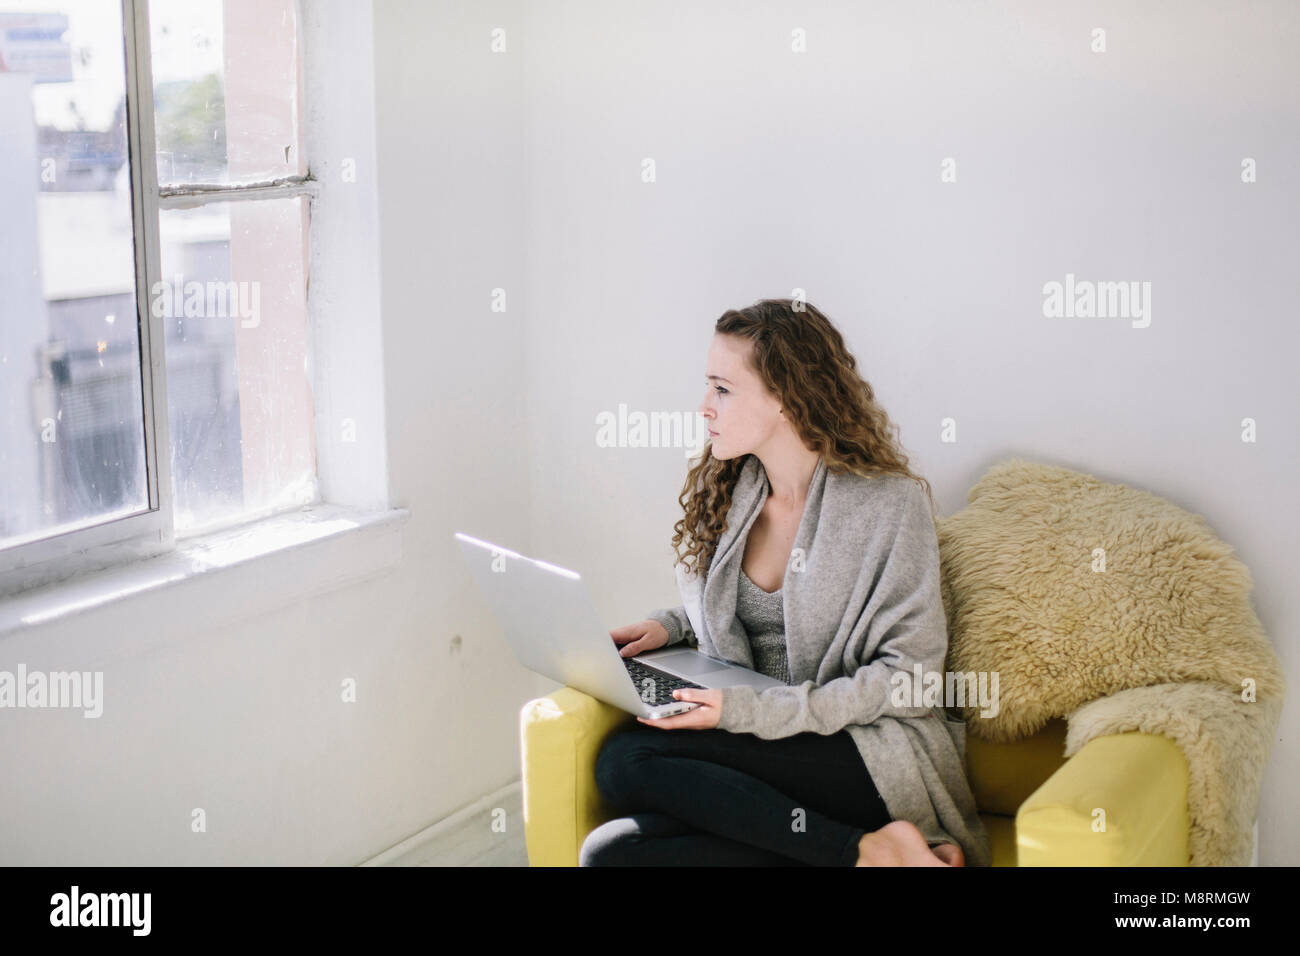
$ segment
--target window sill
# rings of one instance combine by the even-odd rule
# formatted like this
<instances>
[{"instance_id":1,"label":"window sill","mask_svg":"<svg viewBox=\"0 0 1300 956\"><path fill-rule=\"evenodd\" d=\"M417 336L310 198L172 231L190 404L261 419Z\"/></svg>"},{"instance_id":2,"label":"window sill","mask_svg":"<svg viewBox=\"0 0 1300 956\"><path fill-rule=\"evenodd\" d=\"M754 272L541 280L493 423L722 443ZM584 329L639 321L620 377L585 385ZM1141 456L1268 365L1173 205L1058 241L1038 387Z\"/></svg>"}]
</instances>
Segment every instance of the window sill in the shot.
<instances>
[{"instance_id":1,"label":"window sill","mask_svg":"<svg viewBox=\"0 0 1300 956\"><path fill-rule=\"evenodd\" d=\"M240 589L244 597L235 608L228 599L214 601L214 608L226 607L240 617L271 607L288 605L308 596L371 577L398 564L401 559L401 527L409 517L408 510L362 511L340 505L318 504L232 528L180 540L173 552L84 574L0 600L0 638L37 626L61 622L78 614L195 579L251 573L260 586ZM205 624L219 623L205 613Z\"/></svg>"}]
</instances>

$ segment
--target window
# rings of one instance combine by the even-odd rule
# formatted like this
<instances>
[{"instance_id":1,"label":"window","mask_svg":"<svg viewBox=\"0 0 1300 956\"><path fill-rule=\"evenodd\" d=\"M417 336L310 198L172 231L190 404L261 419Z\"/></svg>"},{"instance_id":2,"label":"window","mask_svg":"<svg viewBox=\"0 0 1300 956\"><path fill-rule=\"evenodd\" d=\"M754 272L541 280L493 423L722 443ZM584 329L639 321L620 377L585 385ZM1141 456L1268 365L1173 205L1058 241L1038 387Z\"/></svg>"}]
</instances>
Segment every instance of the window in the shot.
<instances>
[{"instance_id":1,"label":"window","mask_svg":"<svg viewBox=\"0 0 1300 956\"><path fill-rule=\"evenodd\" d=\"M34 0L16 0L0 14L0 422L0 593L13 592L78 570L170 549L175 539L318 502L307 310L309 225L316 189L303 154L301 62L297 0Z\"/></svg>"}]
</instances>

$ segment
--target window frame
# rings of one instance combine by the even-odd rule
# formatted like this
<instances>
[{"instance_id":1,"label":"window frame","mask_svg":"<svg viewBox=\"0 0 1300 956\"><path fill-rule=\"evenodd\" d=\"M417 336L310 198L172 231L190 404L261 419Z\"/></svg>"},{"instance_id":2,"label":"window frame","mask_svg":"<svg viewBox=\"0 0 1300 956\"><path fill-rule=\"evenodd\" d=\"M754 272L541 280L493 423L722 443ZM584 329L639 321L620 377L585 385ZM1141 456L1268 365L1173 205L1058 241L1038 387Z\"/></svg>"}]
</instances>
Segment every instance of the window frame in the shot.
<instances>
[{"instance_id":1,"label":"window frame","mask_svg":"<svg viewBox=\"0 0 1300 956\"><path fill-rule=\"evenodd\" d=\"M158 179L149 12L149 0L121 0L125 73L126 129L131 186L136 292L136 311L139 340L148 511L118 518L86 520L85 524L0 550L0 598L66 579L74 575L172 552L188 536L215 532L323 503L318 469L316 498L310 504L245 514L189 532L176 533L171 468L170 443L166 375L164 318L152 315L150 292L161 279L160 211L231 202L303 197L309 204L306 242L310 242L311 224L319 191L307 158L306 175L261 182L160 187ZM301 0L290 0L294 6L299 90L304 76L303 13ZM312 335L312 309L308 300L309 348ZM305 111L299 106L300 134Z\"/></svg>"}]
</instances>

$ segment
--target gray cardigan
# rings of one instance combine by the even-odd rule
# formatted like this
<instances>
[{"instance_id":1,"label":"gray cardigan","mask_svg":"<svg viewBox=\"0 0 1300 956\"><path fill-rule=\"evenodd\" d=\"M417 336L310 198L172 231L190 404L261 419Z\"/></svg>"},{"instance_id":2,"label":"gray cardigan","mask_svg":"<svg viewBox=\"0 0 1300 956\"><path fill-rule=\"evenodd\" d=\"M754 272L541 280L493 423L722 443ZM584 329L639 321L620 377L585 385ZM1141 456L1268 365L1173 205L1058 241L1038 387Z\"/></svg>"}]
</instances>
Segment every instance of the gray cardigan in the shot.
<instances>
[{"instance_id":1,"label":"gray cardigan","mask_svg":"<svg viewBox=\"0 0 1300 956\"><path fill-rule=\"evenodd\" d=\"M991 862L989 842L965 774L965 722L948 718L941 707L899 706L893 702L891 678L902 673L911 687L916 664L924 675L944 672L948 643L947 623L941 599L938 543L927 496L916 482L906 476L833 474L820 459L811 481L783 587L790 685L758 691L748 687L723 688L719 729L775 740L806 731L827 735L847 728L893 819L913 821L932 845L948 841L961 845L967 866L987 866ZM676 565L682 607L652 611L648 616L665 625L670 645L684 640L704 653L751 667L753 661L744 627L736 618L739 573L747 535L771 490L761 462L751 454L741 469L722 535L703 581Z\"/></svg>"}]
</instances>

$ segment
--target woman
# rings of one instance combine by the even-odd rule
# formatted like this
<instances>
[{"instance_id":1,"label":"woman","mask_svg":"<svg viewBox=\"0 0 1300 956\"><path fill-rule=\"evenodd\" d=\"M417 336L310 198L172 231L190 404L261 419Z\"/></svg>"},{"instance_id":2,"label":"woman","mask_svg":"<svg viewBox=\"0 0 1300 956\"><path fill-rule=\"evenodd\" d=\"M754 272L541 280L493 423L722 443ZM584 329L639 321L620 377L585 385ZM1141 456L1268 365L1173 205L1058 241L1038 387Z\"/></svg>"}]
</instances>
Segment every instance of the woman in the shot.
<instances>
[{"instance_id":1,"label":"woman","mask_svg":"<svg viewBox=\"0 0 1300 956\"><path fill-rule=\"evenodd\" d=\"M686 713L650 721L611 735L597 757L596 782L604 798L624 814L591 831L580 850L581 865L988 865L989 849L964 772L965 725L916 692L927 675L943 673L948 637L939 588L939 561L928 484L912 475L868 383L862 380L841 336L820 310L788 300L765 300L719 318L707 360L708 391L700 410L709 423L710 443L690 471L680 499L685 511L674 536L682 605L610 632L625 657L684 641L712 656L734 661L782 680L786 687L682 689L674 695L698 705Z\"/></svg>"}]
</instances>

